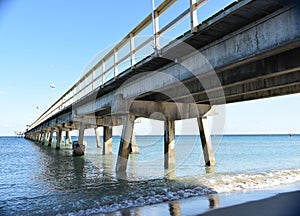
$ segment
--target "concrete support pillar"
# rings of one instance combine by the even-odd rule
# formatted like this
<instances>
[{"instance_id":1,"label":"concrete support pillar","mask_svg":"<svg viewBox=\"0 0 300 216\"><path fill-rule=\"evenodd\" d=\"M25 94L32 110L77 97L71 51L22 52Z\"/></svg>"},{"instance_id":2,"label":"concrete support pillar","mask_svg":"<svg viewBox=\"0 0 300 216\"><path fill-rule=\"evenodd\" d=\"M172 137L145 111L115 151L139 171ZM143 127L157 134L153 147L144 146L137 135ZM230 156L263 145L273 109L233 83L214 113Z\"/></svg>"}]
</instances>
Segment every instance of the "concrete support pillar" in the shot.
<instances>
[{"instance_id":1,"label":"concrete support pillar","mask_svg":"<svg viewBox=\"0 0 300 216\"><path fill-rule=\"evenodd\" d=\"M99 133L97 129L97 127L95 127L94 130L95 130L95 134L96 138L97 148L101 148L101 143Z\"/></svg>"},{"instance_id":2,"label":"concrete support pillar","mask_svg":"<svg viewBox=\"0 0 300 216\"><path fill-rule=\"evenodd\" d=\"M138 154L139 152L138 146L136 142L136 137L134 132L132 135L130 146L130 153L133 154Z\"/></svg>"},{"instance_id":3,"label":"concrete support pillar","mask_svg":"<svg viewBox=\"0 0 300 216\"><path fill-rule=\"evenodd\" d=\"M59 128L57 133L56 140L56 150L59 150L60 149L60 145L62 134L62 130L63 129Z\"/></svg>"},{"instance_id":4,"label":"concrete support pillar","mask_svg":"<svg viewBox=\"0 0 300 216\"><path fill-rule=\"evenodd\" d=\"M66 144L65 143L65 136L62 135L61 139L62 143Z\"/></svg>"},{"instance_id":5,"label":"concrete support pillar","mask_svg":"<svg viewBox=\"0 0 300 216\"><path fill-rule=\"evenodd\" d=\"M164 126L164 168L167 169L174 169L175 167L175 121L173 120L166 120Z\"/></svg>"},{"instance_id":6,"label":"concrete support pillar","mask_svg":"<svg viewBox=\"0 0 300 216\"><path fill-rule=\"evenodd\" d=\"M127 163L130 152L130 144L133 132L135 117L133 114L129 114L124 117L124 123L120 143L117 161L116 167L116 171L119 172L121 172L126 171L127 167Z\"/></svg>"},{"instance_id":7,"label":"concrete support pillar","mask_svg":"<svg viewBox=\"0 0 300 216\"><path fill-rule=\"evenodd\" d=\"M113 154L112 153L112 127L110 126L104 126L103 129L103 155Z\"/></svg>"},{"instance_id":8,"label":"concrete support pillar","mask_svg":"<svg viewBox=\"0 0 300 216\"><path fill-rule=\"evenodd\" d=\"M42 141L42 145L44 145L46 140L46 136L47 132L44 132L43 135Z\"/></svg>"},{"instance_id":9,"label":"concrete support pillar","mask_svg":"<svg viewBox=\"0 0 300 216\"><path fill-rule=\"evenodd\" d=\"M73 143L72 138L72 137L69 132L69 142L72 143Z\"/></svg>"},{"instance_id":10,"label":"concrete support pillar","mask_svg":"<svg viewBox=\"0 0 300 216\"><path fill-rule=\"evenodd\" d=\"M52 145L53 135L53 130L51 130L49 135L48 146L51 146Z\"/></svg>"},{"instance_id":11,"label":"concrete support pillar","mask_svg":"<svg viewBox=\"0 0 300 216\"><path fill-rule=\"evenodd\" d=\"M68 146L69 144L69 131L66 131L65 138L65 145Z\"/></svg>"},{"instance_id":12,"label":"concrete support pillar","mask_svg":"<svg viewBox=\"0 0 300 216\"><path fill-rule=\"evenodd\" d=\"M42 142L42 133L40 133L38 134L38 138L37 142L40 143Z\"/></svg>"},{"instance_id":13,"label":"concrete support pillar","mask_svg":"<svg viewBox=\"0 0 300 216\"><path fill-rule=\"evenodd\" d=\"M86 125L84 124L80 124L79 134L78 139L78 144L76 145L74 150L73 151L73 156L80 156L84 155L85 150L84 139L84 132L86 128Z\"/></svg>"},{"instance_id":14,"label":"concrete support pillar","mask_svg":"<svg viewBox=\"0 0 300 216\"><path fill-rule=\"evenodd\" d=\"M203 153L206 166L214 166L215 164L215 160L213 151L211 138L208 124L207 117L203 117L201 118L197 118L199 129L202 146Z\"/></svg>"}]
</instances>

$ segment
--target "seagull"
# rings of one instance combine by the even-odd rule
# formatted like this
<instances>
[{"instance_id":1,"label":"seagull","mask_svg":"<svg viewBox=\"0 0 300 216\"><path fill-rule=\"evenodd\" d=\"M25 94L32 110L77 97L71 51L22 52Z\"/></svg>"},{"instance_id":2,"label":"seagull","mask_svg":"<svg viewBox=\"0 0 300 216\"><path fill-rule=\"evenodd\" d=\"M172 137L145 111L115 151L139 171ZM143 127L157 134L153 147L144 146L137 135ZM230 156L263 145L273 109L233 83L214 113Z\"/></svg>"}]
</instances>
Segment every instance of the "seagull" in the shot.
<instances>
[{"instance_id":1,"label":"seagull","mask_svg":"<svg viewBox=\"0 0 300 216\"><path fill-rule=\"evenodd\" d=\"M50 88L55 88L55 86L56 85L52 84L51 83Z\"/></svg>"},{"instance_id":2,"label":"seagull","mask_svg":"<svg viewBox=\"0 0 300 216\"><path fill-rule=\"evenodd\" d=\"M36 109L39 109L39 106L36 106Z\"/></svg>"}]
</instances>

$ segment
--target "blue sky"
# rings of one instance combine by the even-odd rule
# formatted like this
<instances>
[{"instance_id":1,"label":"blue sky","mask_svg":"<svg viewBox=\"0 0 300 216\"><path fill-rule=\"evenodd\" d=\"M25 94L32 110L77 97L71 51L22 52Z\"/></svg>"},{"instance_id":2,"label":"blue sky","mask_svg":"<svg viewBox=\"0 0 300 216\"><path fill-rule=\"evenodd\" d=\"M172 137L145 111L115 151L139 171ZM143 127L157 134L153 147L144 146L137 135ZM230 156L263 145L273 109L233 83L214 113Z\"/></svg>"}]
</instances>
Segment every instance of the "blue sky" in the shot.
<instances>
[{"instance_id":1,"label":"blue sky","mask_svg":"<svg viewBox=\"0 0 300 216\"><path fill-rule=\"evenodd\" d=\"M107 47L119 41L141 21L145 16L151 12L151 0L121 0L109 1L91 0L87 1L71 0L47 0L43 1L33 0L5 0L0 3L0 94L1 107L0 118L0 135L13 135L15 130L23 130L26 124L30 124L57 99L75 83L81 76L85 67L92 58ZM297 111L300 106L300 94L282 97L226 105L226 133L300 133L299 116ZM212 0L201 12L198 16L204 19L228 4L232 0ZM177 8L186 8L190 0L180 0ZM162 19L167 21L169 17L177 13L176 7ZM52 83L57 87L54 89L49 88ZM188 132L195 130L187 128ZM162 1L156 1L157 5Z\"/></svg>"}]
</instances>

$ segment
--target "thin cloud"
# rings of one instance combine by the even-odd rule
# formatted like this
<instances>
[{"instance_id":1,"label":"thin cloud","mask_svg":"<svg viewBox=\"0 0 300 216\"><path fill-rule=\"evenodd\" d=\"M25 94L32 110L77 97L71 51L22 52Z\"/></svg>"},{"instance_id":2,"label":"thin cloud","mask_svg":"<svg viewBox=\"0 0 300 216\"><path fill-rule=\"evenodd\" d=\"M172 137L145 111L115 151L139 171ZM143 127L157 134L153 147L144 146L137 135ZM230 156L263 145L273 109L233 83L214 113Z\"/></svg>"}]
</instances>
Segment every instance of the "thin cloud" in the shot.
<instances>
[{"instance_id":1,"label":"thin cloud","mask_svg":"<svg viewBox=\"0 0 300 216\"><path fill-rule=\"evenodd\" d=\"M5 91L1 90L0 91L0 95L6 94L5 93Z\"/></svg>"}]
</instances>

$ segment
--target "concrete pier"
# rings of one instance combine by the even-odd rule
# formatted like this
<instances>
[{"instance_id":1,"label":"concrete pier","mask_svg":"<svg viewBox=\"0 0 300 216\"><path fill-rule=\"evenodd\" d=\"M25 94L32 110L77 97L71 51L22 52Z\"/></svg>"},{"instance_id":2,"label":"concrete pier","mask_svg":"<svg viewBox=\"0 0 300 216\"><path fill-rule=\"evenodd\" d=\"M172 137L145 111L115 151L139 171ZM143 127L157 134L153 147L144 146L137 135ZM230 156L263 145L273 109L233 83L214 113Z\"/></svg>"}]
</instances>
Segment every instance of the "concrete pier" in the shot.
<instances>
[{"instance_id":1,"label":"concrete pier","mask_svg":"<svg viewBox=\"0 0 300 216\"><path fill-rule=\"evenodd\" d=\"M97 146L97 148L101 148L101 143L99 133L97 129L97 127L95 127L94 130L95 130L95 134Z\"/></svg>"},{"instance_id":2,"label":"concrete pier","mask_svg":"<svg viewBox=\"0 0 300 216\"><path fill-rule=\"evenodd\" d=\"M62 128L58 128L58 132L56 132L56 150L59 150L60 148L61 139L62 135Z\"/></svg>"},{"instance_id":3,"label":"concrete pier","mask_svg":"<svg viewBox=\"0 0 300 216\"><path fill-rule=\"evenodd\" d=\"M76 145L74 150L73 151L73 156L80 156L84 155L85 150L84 139L84 132L86 128L86 125L84 124L80 124L79 134L78 139L78 144Z\"/></svg>"},{"instance_id":4,"label":"concrete pier","mask_svg":"<svg viewBox=\"0 0 300 216\"><path fill-rule=\"evenodd\" d=\"M119 149L117 162L116 167L116 171L118 172L122 172L126 171L127 167L128 158L130 153L130 144L132 137L134 127L135 115L131 114L126 114L128 115L124 116L124 122L121 139Z\"/></svg>"},{"instance_id":5,"label":"concrete pier","mask_svg":"<svg viewBox=\"0 0 300 216\"><path fill-rule=\"evenodd\" d=\"M171 170L175 168L175 121L173 120L165 120L164 127L164 168L167 169Z\"/></svg>"},{"instance_id":6,"label":"concrete pier","mask_svg":"<svg viewBox=\"0 0 300 216\"><path fill-rule=\"evenodd\" d=\"M110 126L104 126L103 129L103 155L107 155L112 154L112 127Z\"/></svg>"},{"instance_id":7,"label":"concrete pier","mask_svg":"<svg viewBox=\"0 0 300 216\"><path fill-rule=\"evenodd\" d=\"M300 93L300 62L298 58L300 54L300 20L299 5L291 1L256 1L244 0L236 1L225 9L222 13L215 14L197 26L197 4L195 0L190 0L191 11L185 10L170 23L160 31L153 34L162 33L177 24L184 14L190 13L192 26L179 40L175 40L162 47L157 55L153 55L151 51L138 63L121 71L119 65L124 62L124 58L118 58L118 51L123 49L128 40L134 41L136 34L150 25L150 20L143 21L118 44L101 59L75 84L43 114L33 123L29 125L25 135L38 143L42 143L43 132L50 130L49 144L51 147L53 132L61 128L65 130L79 130L79 155L84 154L83 138L85 129L103 126L103 155L112 154L112 126L124 125L119 150L116 171L125 171L129 154L138 152L135 139L133 134L134 118L142 117L165 121L164 156L164 167L167 171L175 166L175 120L197 118L205 164L212 167L207 172L214 171L215 161L211 138L206 116L212 106L291 94ZM131 42L130 49L126 54L134 62L133 56L138 49ZM166 3L162 3L157 12L167 10ZM108 69L104 67L113 59L113 64ZM108 79L107 74L114 70L113 76ZM60 148L60 134L56 147ZM96 134L98 148L100 143ZM81 126L81 122L85 122L85 127ZM78 86L85 90L78 91Z\"/></svg>"},{"instance_id":8,"label":"concrete pier","mask_svg":"<svg viewBox=\"0 0 300 216\"><path fill-rule=\"evenodd\" d=\"M214 166L215 164L215 160L213 151L211 138L210 131L208 125L207 117L200 117L202 118L197 118L199 128L200 136L202 147L204 158L206 166Z\"/></svg>"}]
</instances>

